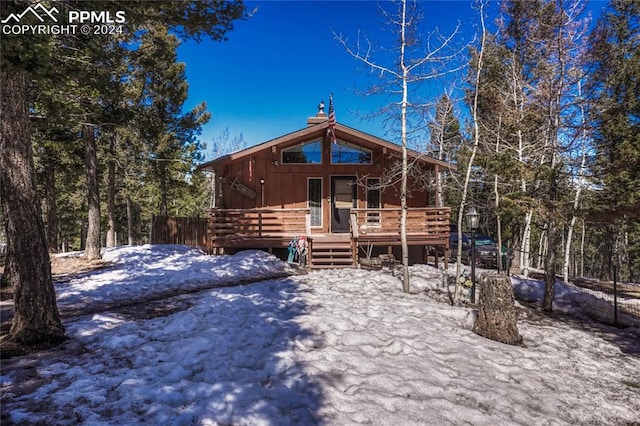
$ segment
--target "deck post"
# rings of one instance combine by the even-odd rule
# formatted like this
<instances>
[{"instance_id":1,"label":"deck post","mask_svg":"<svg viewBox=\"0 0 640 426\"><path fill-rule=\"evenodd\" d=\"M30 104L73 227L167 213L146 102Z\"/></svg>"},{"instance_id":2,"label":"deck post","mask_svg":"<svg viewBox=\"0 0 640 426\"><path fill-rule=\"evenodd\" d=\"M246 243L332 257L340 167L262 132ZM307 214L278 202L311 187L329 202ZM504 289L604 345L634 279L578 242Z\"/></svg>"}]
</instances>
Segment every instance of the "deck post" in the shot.
<instances>
[{"instance_id":1,"label":"deck post","mask_svg":"<svg viewBox=\"0 0 640 426\"><path fill-rule=\"evenodd\" d=\"M357 267L358 261L358 243L359 235L357 217L357 213L351 210L350 215L350 222L351 241L352 259L352 263L353 267Z\"/></svg>"},{"instance_id":2,"label":"deck post","mask_svg":"<svg viewBox=\"0 0 640 426\"><path fill-rule=\"evenodd\" d=\"M444 252L445 253L444 258L444 266L445 271L448 271L449 260L450 252L449 242L447 241L445 245Z\"/></svg>"},{"instance_id":3,"label":"deck post","mask_svg":"<svg viewBox=\"0 0 640 426\"><path fill-rule=\"evenodd\" d=\"M306 213L305 218L305 232L308 240L309 239L310 239L312 234L311 231L311 217L310 213Z\"/></svg>"},{"instance_id":4,"label":"deck post","mask_svg":"<svg viewBox=\"0 0 640 426\"><path fill-rule=\"evenodd\" d=\"M353 266L354 268L357 267L358 263L358 245L356 241L352 238L351 241L352 252Z\"/></svg>"}]
</instances>

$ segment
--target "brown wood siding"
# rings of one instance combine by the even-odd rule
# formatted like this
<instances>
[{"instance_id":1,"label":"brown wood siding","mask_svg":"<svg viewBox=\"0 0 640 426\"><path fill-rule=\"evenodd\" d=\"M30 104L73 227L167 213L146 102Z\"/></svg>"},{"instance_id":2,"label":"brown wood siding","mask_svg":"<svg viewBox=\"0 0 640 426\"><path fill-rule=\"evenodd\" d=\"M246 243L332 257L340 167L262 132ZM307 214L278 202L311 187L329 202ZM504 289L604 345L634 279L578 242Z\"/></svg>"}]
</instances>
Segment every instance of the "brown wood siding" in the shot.
<instances>
[{"instance_id":1,"label":"brown wood siding","mask_svg":"<svg viewBox=\"0 0 640 426\"><path fill-rule=\"evenodd\" d=\"M389 153L385 153L382 147L355 140L346 141L372 150L372 165L361 165L331 164L331 142L327 136L318 134L304 140L308 141L323 137L322 164L282 164L282 150L303 142L302 140L294 140L290 143L270 147L229 162L218 171L219 175L225 179L222 190L223 201L218 207L234 209L269 208L307 208L308 182L309 177L322 179L323 232L329 232L330 216L330 205L327 201L331 194L331 176L379 177L383 173L383 169L389 165L391 157ZM381 207L386 208L399 207L399 184L394 187L385 189L381 194ZM414 191L408 201L409 207L428 207L429 198L426 191ZM244 194L231 188L231 184L234 180L255 193L255 199ZM359 187L357 193L358 199L357 208L366 208L366 188ZM260 184L260 179L264 179L264 185Z\"/></svg>"}]
</instances>

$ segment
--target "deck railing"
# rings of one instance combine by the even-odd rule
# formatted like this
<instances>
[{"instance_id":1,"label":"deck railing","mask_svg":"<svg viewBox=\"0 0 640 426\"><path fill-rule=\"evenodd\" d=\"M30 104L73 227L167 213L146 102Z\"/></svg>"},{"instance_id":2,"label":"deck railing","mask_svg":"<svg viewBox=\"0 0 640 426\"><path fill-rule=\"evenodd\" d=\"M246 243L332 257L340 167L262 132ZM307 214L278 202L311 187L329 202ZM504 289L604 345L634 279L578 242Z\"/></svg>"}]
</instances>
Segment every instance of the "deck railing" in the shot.
<instances>
[{"instance_id":1,"label":"deck railing","mask_svg":"<svg viewBox=\"0 0 640 426\"><path fill-rule=\"evenodd\" d=\"M227 243L231 240L245 240L286 239L290 237L303 235L310 236L310 209L293 209L213 209L209 210L208 233L214 244L221 243Z\"/></svg>"},{"instance_id":2,"label":"deck railing","mask_svg":"<svg viewBox=\"0 0 640 426\"><path fill-rule=\"evenodd\" d=\"M352 232L355 238L360 238L368 236L395 234L400 234L401 214L401 208L382 208L380 209L351 209L351 220ZM437 238L448 238L450 226L450 208L424 207L426 208L408 208L407 213L406 231L410 235L422 235Z\"/></svg>"},{"instance_id":3,"label":"deck railing","mask_svg":"<svg viewBox=\"0 0 640 426\"><path fill-rule=\"evenodd\" d=\"M291 208L289 209L211 209L209 213L208 226L208 239L214 247L244 247L253 246L270 247L285 246L293 236L306 236L311 240L310 210L306 208ZM354 241L393 242L400 238L400 208L382 208L380 209L351 209L351 234ZM409 208L407 214L407 235L415 242L448 242L450 223L450 208L424 207L426 208Z\"/></svg>"}]
</instances>

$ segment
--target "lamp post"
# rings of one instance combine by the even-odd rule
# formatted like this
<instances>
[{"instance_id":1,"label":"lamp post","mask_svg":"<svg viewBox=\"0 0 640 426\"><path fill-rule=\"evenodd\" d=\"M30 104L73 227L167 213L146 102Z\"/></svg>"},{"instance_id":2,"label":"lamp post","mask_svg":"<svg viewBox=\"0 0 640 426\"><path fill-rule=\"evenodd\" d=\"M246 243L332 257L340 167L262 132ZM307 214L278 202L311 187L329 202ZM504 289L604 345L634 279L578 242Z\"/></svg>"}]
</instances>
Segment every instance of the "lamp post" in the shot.
<instances>
[{"instance_id":1,"label":"lamp post","mask_svg":"<svg viewBox=\"0 0 640 426\"><path fill-rule=\"evenodd\" d=\"M467 225L471 228L471 279L472 283L471 292L471 303L475 303L475 291L476 287L475 268L475 231L478 226L479 222L479 214L476 210L474 206L471 206L466 214Z\"/></svg>"}]
</instances>

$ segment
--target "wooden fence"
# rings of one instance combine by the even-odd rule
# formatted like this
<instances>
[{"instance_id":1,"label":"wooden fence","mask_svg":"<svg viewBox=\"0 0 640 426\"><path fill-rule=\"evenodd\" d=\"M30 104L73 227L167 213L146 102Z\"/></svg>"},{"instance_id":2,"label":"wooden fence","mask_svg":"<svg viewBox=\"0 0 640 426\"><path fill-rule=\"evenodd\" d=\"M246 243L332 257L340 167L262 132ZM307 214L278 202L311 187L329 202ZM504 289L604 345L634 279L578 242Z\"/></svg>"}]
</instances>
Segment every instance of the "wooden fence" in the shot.
<instances>
[{"instance_id":1,"label":"wooden fence","mask_svg":"<svg viewBox=\"0 0 640 426\"><path fill-rule=\"evenodd\" d=\"M197 247L210 254L214 253L214 249L207 235L208 222L207 218L191 217L152 216L151 241L152 244L179 244Z\"/></svg>"}]
</instances>

